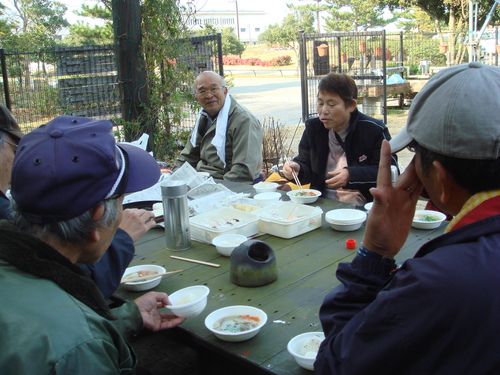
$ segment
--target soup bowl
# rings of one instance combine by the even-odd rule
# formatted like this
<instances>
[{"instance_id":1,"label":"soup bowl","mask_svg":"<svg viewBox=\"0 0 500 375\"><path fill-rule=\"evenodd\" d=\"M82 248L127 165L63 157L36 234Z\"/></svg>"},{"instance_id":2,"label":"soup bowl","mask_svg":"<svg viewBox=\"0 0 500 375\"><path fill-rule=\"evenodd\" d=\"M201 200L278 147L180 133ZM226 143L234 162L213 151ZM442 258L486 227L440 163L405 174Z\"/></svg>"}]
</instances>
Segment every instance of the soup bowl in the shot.
<instances>
[{"instance_id":1,"label":"soup bowl","mask_svg":"<svg viewBox=\"0 0 500 375\"><path fill-rule=\"evenodd\" d=\"M250 339L256 335L265 324L267 321L267 315L263 310L250 306L238 305L221 308L210 313L205 320L205 326L217 337L222 340L230 342L238 342ZM241 323L239 323L237 318L243 318L253 325L252 326Z\"/></svg>"}]
</instances>

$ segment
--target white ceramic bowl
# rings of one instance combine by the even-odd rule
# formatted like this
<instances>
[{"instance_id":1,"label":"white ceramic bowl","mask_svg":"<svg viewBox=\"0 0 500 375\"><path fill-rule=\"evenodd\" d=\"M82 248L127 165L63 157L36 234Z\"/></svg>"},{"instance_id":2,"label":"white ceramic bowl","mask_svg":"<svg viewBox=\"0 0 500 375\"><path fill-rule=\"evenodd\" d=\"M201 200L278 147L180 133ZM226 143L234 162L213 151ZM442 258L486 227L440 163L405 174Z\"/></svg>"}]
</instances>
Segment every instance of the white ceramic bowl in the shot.
<instances>
[{"instance_id":1,"label":"white ceramic bowl","mask_svg":"<svg viewBox=\"0 0 500 375\"><path fill-rule=\"evenodd\" d=\"M299 365L305 369L313 371L314 369L314 363L316 359L317 351L319 347L319 343L324 340L325 337L323 332L308 332L296 336L289 341L287 347L288 352L293 356L295 360Z\"/></svg>"},{"instance_id":2,"label":"white ceramic bowl","mask_svg":"<svg viewBox=\"0 0 500 375\"><path fill-rule=\"evenodd\" d=\"M367 213L369 213L373 205L373 202L369 202L364 205L364 209L365 209Z\"/></svg>"},{"instance_id":3,"label":"white ceramic bowl","mask_svg":"<svg viewBox=\"0 0 500 375\"><path fill-rule=\"evenodd\" d=\"M162 277L160 275L159 277L150 279L144 281L132 282L123 284L124 288L133 291L143 291L151 289L157 286L161 281ZM166 268L156 265L137 265L139 266L128 267L124 272L122 279L128 275L135 272L144 271L151 271L159 273L166 273Z\"/></svg>"},{"instance_id":4,"label":"white ceramic bowl","mask_svg":"<svg viewBox=\"0 0 500 375\"><path fill-rule=\"evenodd\" d=\"M307 204L314 203L322 193L320 191L312 189L302 189L300 190L292 190L287 192L287 194L292 202L303 204ZM298 195L296 194L301 194L299 193L305 193L308 195Z\"/></svg>"},{"instance_id":5,"label":"white ceramic bowl","mask_svg":"<svg viewBox=\"0 0 500 375\"><path fill-rule=\"evenodd\" d=\"M360 228L366 219L367 215L364 211L353 209L337 209L329 211L325 214L325 219L330 225L334 230L341 231L354 231Z\"/></svg>"},{"instance_id":6,"label":"white ceramic bowl","mask_svg":"<svg viewBox=\"0 0 500 375\"><path fill-rule=\"evenodd\" d=\"M257 194L258 193L272 192L276 191L279 185L278 183L272 182L260 182L254 185L253 186Z\"/></svg>"},{"instance_id":7,"label":"white ceramic bowl","mask_svg":"<svg viewBox=\"0 0 500 375\"><path fill-rule=\"evenodd\" d=\"M416 210L412 225L414 228L423 229L434 229L440 226L442 222L446 219L446 215L438 211L428 210Z\"/></svg>"},{"instance_id":8,"label":"white ceramic bowl","mask_svg":"<svg viewBox=\"0 0 500 375\"><path fill-rule=\"evenodd\" d=\"M279 203L281 197L281 193L277 192L265 192L267 193L262 193L256 194L253 198L254 200L259 206L264 207L271 204L275 204Z\"/></svg>"},{"instance_id":9,"label":"white ceramic bowl","mask_svg":"<svg viewBox=\"0 0 500 375\"><path fill-rule=\"evenodd\" d=\"M196 286L187 287L179 290L169 295L169 299L172 304L166 306L172 313L180 317L190 318L198 315L205 309L207 302L207 297L211 289L203 285L194 285Z\"/></svg>"},{"instance_id":10,"label":"white ceramic bowl","mask_svg":"<svg viewBox=\"0 0 500 375\"><path fill-rule=\"evenodd\" d=\"M242 243L248 240L246 236L239 234L225 234L215 237L212 241L212 243L216 248L219 253L224 256L230 256L233 250Z\"/></svg>"},{"instance_id":11,"label":"white ceramic bowl","mask_svg":"<svg viewBox=\"0 0 500 375\"><path fill-rule=\"evenodd\" d=\"M247 340L255 336L265 324L267 321L267 315L263 310L250 306L237 305L233 306L224 307L214 311L207 316L205 320L205 327L215 334L215 336L222 340L232 342L237 342ZM259 319L259 324L255 327L247 331L235 333L220 331L215 329L214 326L216 322L223 318L234 316L244 316L246 314Z\"/></svg>"}]
</instances>

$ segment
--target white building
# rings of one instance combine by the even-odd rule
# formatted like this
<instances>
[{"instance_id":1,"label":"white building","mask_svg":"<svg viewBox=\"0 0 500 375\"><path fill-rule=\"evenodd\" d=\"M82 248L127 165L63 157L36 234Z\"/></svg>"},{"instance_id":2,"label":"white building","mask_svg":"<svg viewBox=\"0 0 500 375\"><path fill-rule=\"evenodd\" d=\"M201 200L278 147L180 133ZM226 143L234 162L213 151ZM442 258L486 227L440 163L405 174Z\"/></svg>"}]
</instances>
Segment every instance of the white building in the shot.
<instances>
[{"instance_id":1,"label":"white building","mask_svg":"<svg viewBox=\"0 0 500 375\"><path fill-rule=\"evenodd\" d=\"M199 30L208 24L212 25L218 29L223 29L231 26L234 30L234 34L237 35L241 42L252 44L256 43L260 34L267 29L268 25L265 19L267 12L263 11L246 11L244 10L236 12L236 10L202 10L190 17L187 23L188 27L193 30ZM276 24L280 22L280 20L276 20Z\"/></svg>"}]
</instances>

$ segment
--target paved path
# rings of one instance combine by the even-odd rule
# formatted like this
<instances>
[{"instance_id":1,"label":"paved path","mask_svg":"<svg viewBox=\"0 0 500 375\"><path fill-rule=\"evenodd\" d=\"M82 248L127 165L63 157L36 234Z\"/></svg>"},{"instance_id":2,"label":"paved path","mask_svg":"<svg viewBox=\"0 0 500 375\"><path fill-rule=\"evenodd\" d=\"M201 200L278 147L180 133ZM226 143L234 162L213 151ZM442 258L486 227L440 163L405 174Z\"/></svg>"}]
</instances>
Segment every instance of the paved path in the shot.
<instances>
[{"instance_id":1,"label":"paved path","mask_svg":"<svg viewBox=\"0 0 500 375\"><path fill-rule=\"evenodd\" d=\"M270 117L274 118L275 122L279 122L285 125L296 125L300 119L302 114L301 103L301 91L299 78L239 78L237 77L232 79L234 87L230 88L229 93L241 104L249 109L261 122L265 119Z\"/></svg>"}]
</instances>

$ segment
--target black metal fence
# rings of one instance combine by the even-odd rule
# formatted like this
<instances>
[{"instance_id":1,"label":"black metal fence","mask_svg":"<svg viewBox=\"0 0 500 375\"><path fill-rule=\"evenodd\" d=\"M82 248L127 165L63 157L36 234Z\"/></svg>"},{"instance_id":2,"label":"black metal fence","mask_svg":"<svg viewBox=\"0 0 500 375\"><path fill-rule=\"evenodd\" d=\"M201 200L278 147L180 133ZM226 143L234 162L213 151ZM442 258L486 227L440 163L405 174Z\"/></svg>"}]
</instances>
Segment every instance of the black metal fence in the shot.
<instances>
[{"instance_id":1,"label":"black metal fence","mask_svg":"<svg viewBox=\"0 0 500 375\"><path fill-rule=\"evenodd\" d=\"M109 119L121 117L120 98L114 47L110 44L101 46L57 47L52 50L29 52L0 50L0 59L2 71L1 101L9 107L24 130L29 131L59 115L70 115ZM180 57L180 60L196 72L207 70L217 70L223 75L221 36L216 35L189 38L194 48L192 55Z\"/></svg>"},{"instance_id":2,"label":"black metal fence","mask_svg":"<svg viewBox=\"0 0 500 375\"><path fill-rule=\"evenodd\" d=\"M405 104L404 97L413 95L407 78L417 76L425 78L442 68L451 65L449 51L443 49L435 35L431 33L415 33L409 32L387 33L383 31L359 32L299 33L302 100L302 121L316 115L316 100L318 81L329 72L340 72L349 74L354 78L358 86L358 106L364 113L387 121L387 111L388 103L401 107ZM494 51L483 49L479 59L484 63L498 66L498 54ZM465 63L469 56L462 56Z\"/></svg>"}]
</instances>

